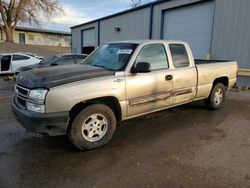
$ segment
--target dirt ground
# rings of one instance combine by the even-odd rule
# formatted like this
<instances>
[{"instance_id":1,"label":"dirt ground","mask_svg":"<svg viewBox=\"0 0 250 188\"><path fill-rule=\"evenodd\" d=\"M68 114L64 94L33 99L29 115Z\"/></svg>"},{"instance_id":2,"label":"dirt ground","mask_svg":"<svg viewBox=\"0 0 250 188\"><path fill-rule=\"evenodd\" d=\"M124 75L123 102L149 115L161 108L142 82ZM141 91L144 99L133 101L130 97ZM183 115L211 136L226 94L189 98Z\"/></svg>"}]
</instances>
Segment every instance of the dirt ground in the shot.
<instances>
[{"instance_id":1,"label":"dirt ground","mask_svg":"<svg viewBox=\"0 0 250 188\"><path fill-rule=\"evenodd\" d=\"M159 112L124 122L117 130L114 137L108 145L92 151L82 152L74 148L68 141L67 136L49 138L45 138L28 133L16 122L11 113L10 105L13 83L0 80L0 188L8 187L83 187L168 187L175 188L204 187L250 187L250 91L232 92L227 92L227 99L223 108L215 112L209 111L204 107L203 102L198 102Z\"/></svg>"}]
</instances>

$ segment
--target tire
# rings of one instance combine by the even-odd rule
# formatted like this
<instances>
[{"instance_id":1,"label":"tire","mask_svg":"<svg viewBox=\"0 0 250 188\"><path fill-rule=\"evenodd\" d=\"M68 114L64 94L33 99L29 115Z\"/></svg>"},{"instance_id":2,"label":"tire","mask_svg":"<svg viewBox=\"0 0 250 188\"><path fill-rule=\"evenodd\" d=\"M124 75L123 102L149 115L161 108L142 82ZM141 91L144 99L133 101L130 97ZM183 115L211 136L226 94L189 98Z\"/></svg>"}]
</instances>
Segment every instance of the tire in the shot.
<instances>
[{"instance_id":1,"label":"tire","mask_svg":"<svg viewBox=\"0 0 250 188\"><path fill-rule=\"evenodd\" d=\"M224 84L220 83L218 83L214 85L210 94L209 99L208 97L205 101L205 104L209 110L216 110L222 107L223 104L225 99L225 94L226 90Z\"/></svg>"},{"instance_id":2,"label":"tire","mask_svg":"<svg viewBox=\"0 0 250 188\"><path fill-rule=\"evenodd\" d=\"M97 148L104 145L108 143L112 137L115 131L116 127L116 118L114 113L111 109L111 108L106 105L102 104L94 104L88 106L78 113L78 114L73 121L71 126L69 130L68 131L68 135L70 140L75 146L81 150L89 150Z\"/></svg>"}]
</instances>

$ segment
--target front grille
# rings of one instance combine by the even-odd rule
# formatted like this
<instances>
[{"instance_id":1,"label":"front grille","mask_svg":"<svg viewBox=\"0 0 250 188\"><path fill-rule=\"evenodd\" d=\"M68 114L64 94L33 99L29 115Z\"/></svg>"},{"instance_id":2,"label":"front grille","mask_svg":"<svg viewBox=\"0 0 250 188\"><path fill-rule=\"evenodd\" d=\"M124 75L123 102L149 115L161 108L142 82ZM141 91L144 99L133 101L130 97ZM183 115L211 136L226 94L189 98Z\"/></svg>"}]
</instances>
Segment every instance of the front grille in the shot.
<instances>
[{"instance_id":1,"label":"front grille","mask_svg":"<svg viewBox=\"0 0 250 188\"><path fill-rule=\"evenodd\" d=\"M20 86L16 85L16 101L19 107L20 106L21 108L25 108L26 110L26 105L28 98L29 92L30 90Z\"/></svg>"},{"instance_id":2,"label":"front grille","mask_svg":"<svg viewBox=\"0 0 250 188\"><path fill-rule=\"evenodd\" d=\"M29 92L29 90L20 86L17 85L16 88L16 90L18 94L24 96L22 97L27 97Z\"/></svg>"},{"instance_id":3,"label":"front grille","mask_svg":"<svg viewBox=\"0 0 250 188\"><path fill-rule=\"evenodd\" d=\"M21 96L17 96L17 101L21 106L26 107L26 100L22 98L19 97Z\"/></svg>"}]
</instances>

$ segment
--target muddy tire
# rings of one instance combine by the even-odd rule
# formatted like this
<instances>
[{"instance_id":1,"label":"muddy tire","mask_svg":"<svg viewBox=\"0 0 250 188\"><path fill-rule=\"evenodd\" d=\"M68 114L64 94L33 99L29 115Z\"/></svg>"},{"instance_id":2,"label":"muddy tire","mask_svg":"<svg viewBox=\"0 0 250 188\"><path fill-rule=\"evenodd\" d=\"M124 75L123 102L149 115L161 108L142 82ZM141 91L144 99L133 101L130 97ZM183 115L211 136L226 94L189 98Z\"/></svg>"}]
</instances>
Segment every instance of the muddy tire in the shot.
<instances>
[{"instance_id":1,"label":"muddy tire","mask_svg":"<svg viewBox=\"0 0 250 188\"><path fill-rule=\"evenodd\" d=\"M205 100L205 104L208 109L211 110L216 110L222 107L223 104L225 99L225 92L226 90L224 84L220 83L218 83L214 85L210 94L209 98Z\"/></svg>"},{"instance_id":2,"label":"muddy tire","mask_svg":"<svg viewBox=\"0 0 250 188\"><path fill-rule=\"evenodd\" d=\"M68 131L68 135L70 140L75 146L81 150L90 150L104 145L108 143L112 137L115 131L116 127L116 118L114 113L111 109L111 108L106 105L102 104L94 104L88 106L81 111L79 113L74 119L70 128Z\"/></svg>"}]
</instances>

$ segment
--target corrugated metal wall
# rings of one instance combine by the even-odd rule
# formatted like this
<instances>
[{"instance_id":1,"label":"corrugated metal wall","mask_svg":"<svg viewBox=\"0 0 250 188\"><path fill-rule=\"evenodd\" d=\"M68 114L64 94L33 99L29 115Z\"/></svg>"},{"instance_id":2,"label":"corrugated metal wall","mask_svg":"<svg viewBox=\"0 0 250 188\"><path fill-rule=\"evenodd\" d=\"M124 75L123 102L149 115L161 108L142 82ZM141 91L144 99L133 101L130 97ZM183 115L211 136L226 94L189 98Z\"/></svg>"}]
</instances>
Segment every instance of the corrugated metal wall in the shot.
<instances>
[{"instance_id":1,"label":"corrugated metal wall","mask_svg":"<svg viewBox=\"0 0 250 188\"><path fill-rule=\"evenodd\" d=\"M213 59L222 59L237 60L239 63L239 67L242 68L250 69L250 0L217 0L216 2L215 17L214 22L212 42L212 46L211 50ZM250 85L250 77L243 77L239 79L240 84Z\"/></svg>"},{"instance_id":2,"label":"corrugated metal wall","mask_svg":"<svg viewBox=\"0 0 250 188\"><path fill-rule=\"evenodd\" d=\"M188 42L188 43L192 49L194 57L200 59L204 59L210 54L211 44L212 29L214 14L214 1L209 1L205 2L199 3L195 5L182 7L168 10L164 11L163 39L176 40L182 40Z\"/></svg>"},{"instance_id":3,"label":"corrugated metal wall","mask_svg":"<svg viewBox=\"0 0 250 188\"><path fill-rule=\"evenodd\" d=\"M100 44L107 42L120 40L143 39L149 39L150 35L150 19L151 7L147 7L142 9L116 16L106 19L100 21ZM171 1L163 2L154 6L153 8L152 23L152 39L161 39L161 22L162 10L176 7L177 6L181 6L192 3L197 2L204 1L202 0L173 0ZM86 25L77 27L72 29L72 51L80 53L81 47L81 31L88 28L95 27L96 31L96 46L98 46L98 22L94 22ZM114 32L114 27L120 27L122 31L118 32Z\"/></svg>"},{"instance_id":4,"label":"corrugated metal wall","mask_svg":"<svg viewBox=\"0 0 250 188\"><path fill-rule=\"evenodd\" d=\"M216 3L215 16L213 32L212 43L212 58L218 58L231 59L239 61L241 68L250 68L250 60L249 62L250 56L250 0L242 0L238 1L232 0L217 0Z\"/></svg>"},{"instance_id":5,"label":"corrugated metal wall","mask_svg":"<svg viewBox=\"0 0 250 188\"><path fill-rule=\"evenodd\" d=\"M250 14L250 0L215 0L215 11L212 36L211 45L211 54L213 59L238 60L240 68L245 68L250 69ZM197 3L209 0L173 0L160 3L153 6L152 16L151 18L151 6L123 14L119 14L116 16L107 18L99 21L100 25L99 32L100 30L99 43L102 44L111 41L135 39L148 39L150 36L150 19L152 18L152 39L158 39L162 38L163 18L163 12L176 7L185 6L194 3ZM77 48L77 52L80 53L81 47L81 31L95 26L96 32L96 47L98 44L98 22L94 22L89 24L72 29L72 51ZM240 79L240 82L250 84L250 78ZM117 33L114 29L114 27L120 27L121 31Z\"/></svg>"},{"instance_id":6,"label":"corrugated metal wall","mask_svg":"<svg viewBox=\"0 0 250 188\"><path fill-rule=\"evenodd\" d=\"M106 43L107 42L121 40L142 39L147 39L149 38L150 16L150 7L142 9L133 12L127 13L122 15L107 19L101 21L100 24L100 44ZM114 28L118 27L122 30L119 32L115 31Z\"/></svg>"}]
</instances>

